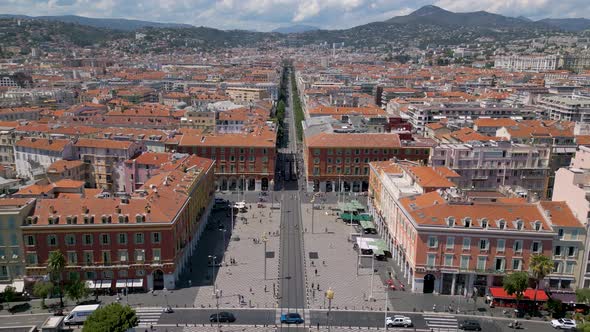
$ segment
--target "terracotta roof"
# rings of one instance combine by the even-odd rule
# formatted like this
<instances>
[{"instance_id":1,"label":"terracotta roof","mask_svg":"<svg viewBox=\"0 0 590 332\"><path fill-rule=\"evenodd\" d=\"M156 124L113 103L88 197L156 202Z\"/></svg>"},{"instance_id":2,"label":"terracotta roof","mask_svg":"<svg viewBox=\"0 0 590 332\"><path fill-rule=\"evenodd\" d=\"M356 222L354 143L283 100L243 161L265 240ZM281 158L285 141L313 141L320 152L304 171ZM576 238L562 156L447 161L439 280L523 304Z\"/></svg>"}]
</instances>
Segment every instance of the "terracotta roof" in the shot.
<instances>
[{"instance_id":1,"label":"terracotta roof","mask_svg":"<svg viewBox=\"0 0 590 332\"><path fill-rule=\"evenodd\" d=\"M565 201L541 201L540 203L542 207L545 211L549 213L549 217L552 224L554 225L566 227L575 227L584 228L583 224L577 219L571 210L568 206Z\"/></svg>"},{"instance_id":2,"label":"terracotta roof","mask_svg":"<svg viewBox=\"0 0 590 332\"><path fill-rule=\"evenodd\" d=\"M104 139L88 139L82 138L78 139L74 145L76 147L89 147L93 148L114 149L128 149L134 143L130 141L124 141Z\"/></svg>"},{"instance_id":3,"label":"terracotta roof","mask_svg":"<svg viewBox=\"0 0 590 332\"><path fill-rule=\"evenodd\" d=\"M401 147L401 143L398 135L396 134L378 133L346 134L327 133L323 132L316 135L304 138L306 145L311 148L316 147L320 147L327 148L332 147L347 148L351 147L374 148L394 148Z\"/></svg>"},{"instance_id":4,"label":"terracotta roof","mask_svg":"<svg viewBox=\"0 0 590 332\"><path fill-rule=\"evenodd\" d=\"M33 138L25 138L16 141L15 145L18 147L24 147L34 149L52 151L56 151L60 152L64 150L66 146L71 141L64 139L55 139Z\"/></svg>"},{"instance_id":5,"label":"terracotta roof","mask_svg":"<svg viewBox=\"0 0 590 332\"><path fill-rule=\"evenodd\" d=\"M509 118L480 118L473 120L474 125L478 126L479 127L498 127L513 126L517 124L517 121Z\"/></svg>"},{"instance_id":6,"label":"terracotta roof","mask_svg":"<svg viewBox=\"0 0 590 332\"><path fill-rule=\"evenodd\" d=\"M426 188L444 188L455 187L455 184L439 173L431 167L427 166L416 166L406 167L402 166L411 174L414 179L421 187Z\"/></svg>"},{"instance_id":7,"label":"terracotta roof","mask_svg":"<svg viewBox=\"0 0 590 332\"><path fill-rule=\"evenodd\" d=\"M58 160L50 165L47 170L48 173L61 173L65 171L66 170L78 167L83 165L85 163L81 160Z\"/></svg>"},{"instance_id":8,"label":"terracotta roof","mask_svg":"<svg viewBox=\"0 0 590 332\"><path fill-rule=\"evenodd\" d=\"M35 201L35 199L31 198L0 198L0 206L4 208L8 208L13 207L20 208L31 203Z\"/></svg>"}]
</instances>

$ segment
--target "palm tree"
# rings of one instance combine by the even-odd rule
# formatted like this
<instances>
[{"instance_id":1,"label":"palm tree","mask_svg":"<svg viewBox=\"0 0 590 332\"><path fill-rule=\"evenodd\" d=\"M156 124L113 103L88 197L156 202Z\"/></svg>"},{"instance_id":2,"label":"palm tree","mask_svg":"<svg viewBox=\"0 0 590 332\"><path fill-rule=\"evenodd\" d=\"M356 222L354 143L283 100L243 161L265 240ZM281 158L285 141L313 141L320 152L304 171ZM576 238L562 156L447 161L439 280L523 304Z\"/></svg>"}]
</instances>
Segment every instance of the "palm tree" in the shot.
<instances>
[{"instance_id":1,"label":"palm tree","mask_svg":"<svg viewBox=\"0 0 590 332\"><path fill-rule=\"evenodd\" d=\"M47 268L52 280L56 280L59 286L60 304L61 308L64 306L63 299L63 288L62 275L65 268L66 262L65 256L59 251L54 251L50 253L47 262Z\"/></svg>"},{"instance_id":2,"label":"palm tree","mask_svg":"<svg viewBox=\"0 0 590 332\"><path fill-rule=\"evenodd\" d=\"M531 277L535 280L536 284L535 292L534 297L534 302L536 306L537 294L541 281L554 270L554 263L549 257L537 254L531 257L530 265Z\"/></svg>"}]
</instances>

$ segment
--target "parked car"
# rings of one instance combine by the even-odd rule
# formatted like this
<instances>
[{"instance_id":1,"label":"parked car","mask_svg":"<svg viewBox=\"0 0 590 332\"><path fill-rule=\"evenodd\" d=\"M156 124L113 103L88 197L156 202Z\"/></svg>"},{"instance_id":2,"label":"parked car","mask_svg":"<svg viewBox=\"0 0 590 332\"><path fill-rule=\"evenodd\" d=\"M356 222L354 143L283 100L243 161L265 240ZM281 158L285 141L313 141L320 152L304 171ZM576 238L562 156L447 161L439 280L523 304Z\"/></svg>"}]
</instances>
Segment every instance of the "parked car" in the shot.
<instances>
[{"instance_id":1,"label":"parked car","mask_svg":"<svg viewBox=\"0 0 590 332\"><path fill-rule=\"evenodd\" d=\"M302 319L299 313L286 313L286 314L282 314L280 320L282 324L299 324L304 323L303 317Z\"/></svg>"},{"instance_id":2,"label":"parked car","mask_svg":"<svg viewBox=\"0 0 590 332\"><path fill-rule=\"evenodd\" d=\"M560 318L562 319L555 319L551 321L551 326L554 328L559 329L572 330L576 329L576 323L574 320L565 318Z\"/></svg>"},{"instance_id":3,"label":"parked car","mask_svg":"<svg viewBox=\"0 0 590 332\"><path fill-rule=\"evenodd\" d=\"M404 316L394 315L396 316L390 317L386 317L386 321L385 322L387 327L412 327L413 325L411 318Z\"/></svg>"},{"instance_id":4,"label":"parked car","mask_svg":"<svg viewBox=\"0 0 590 332\"><path fill-rule=\"evenodd\" d=\"M236 321L235 317L232 313L228 312L219 312L219 314L215 313L215 314L210 315L209 320L211 322L219 322L223 323L227 322L232 323Z\"/></svg>"},{"instance_id":5,"label":"parked car","mask_svg":"<svg viewBox=\"0 0 590 332\"><path fill-rule=\"evenodd\" d=\"M466 331L480 331L482 330L481 326L479 322L474 320L464 320L459 323L459 329Z\"/></svg>"}]
</instances>

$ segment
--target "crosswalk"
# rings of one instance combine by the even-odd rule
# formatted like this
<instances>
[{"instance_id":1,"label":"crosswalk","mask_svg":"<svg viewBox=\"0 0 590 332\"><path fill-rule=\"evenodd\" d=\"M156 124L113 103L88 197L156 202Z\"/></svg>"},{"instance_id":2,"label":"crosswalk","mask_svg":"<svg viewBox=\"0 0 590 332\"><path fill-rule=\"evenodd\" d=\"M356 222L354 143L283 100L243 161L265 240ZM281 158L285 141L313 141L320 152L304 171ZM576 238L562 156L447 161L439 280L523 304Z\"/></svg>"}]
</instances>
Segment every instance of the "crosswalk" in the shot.
<instances>
[{"instance_id":1,"label":"crosswalk","mask_svg":"<svg viewBox=\"0 0 590 332\"><path fill-rule=\"evenodd\" d=\"M456 331L458 328L458 322L455 316L450 315L446 314L432 313L425 313L423 317L426 323L429 328L433 328L442 331Z\"/></svg>"},{"instance_id":2,"label":"crosswalk","mask_svg":"<svg viewBox=\"0 0 590 332\"><path fill-rule=\"evenodd\" d=\"M140 307L135 309L136 310L136 314L139 320L139 325L148 326L157 324L161 315L164 309L160 307Z\"/></svg>"}]
</instances>

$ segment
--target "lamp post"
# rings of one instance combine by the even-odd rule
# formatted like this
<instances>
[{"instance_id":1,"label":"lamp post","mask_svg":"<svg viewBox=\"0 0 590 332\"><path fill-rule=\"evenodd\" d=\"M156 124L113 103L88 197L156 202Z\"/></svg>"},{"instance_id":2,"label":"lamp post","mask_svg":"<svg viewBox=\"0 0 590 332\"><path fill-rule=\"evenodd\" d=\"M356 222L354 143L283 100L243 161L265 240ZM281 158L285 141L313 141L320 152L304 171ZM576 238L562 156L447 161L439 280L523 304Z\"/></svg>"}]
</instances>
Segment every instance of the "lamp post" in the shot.
<instances>
[{"instance_id":1,"label":"lamp post","mask_svg":"<svg viewBox=\"0 0 590 332\"><path fill-rule=\"evenodd\" d=\"M316 193L314 194L313 195L311 201L310 201L312 205L311 207L312 207L311 225L311 232L313 235L314 231L314 212L315 204L314 206L316 196L320 193Z\"/></svg>"},{"instance_id":2,"label":"lamp post","mask_svg":"<svg viewBox=\"0 0 590 332\"><path fill-rule=\"evenodd\" d=\"M219 332L220 330L220 323L219 310L219 306L220 290L217 289L215 284L215 290L216 306L216 311L217 331Z\"/></svg>"},{"instance_id":3,"label":"lamp post","mask_svg":"<svg viewBox=\"0 0 590 332\"><path fill-rule=\"evenodd\" d=\"M223 252L224 254L222 255L223 263L225 263L225 259L226 243L226 233L227 231L224 227L223 229L219 229L220 233L221 232L223 239Z\"/></svg>"},{"instance_id":4,"label":"lamp post","mask_svg":"<svg viewBox=\"0 0 590 332\"><path fill-rule=\"evenodd\" d=\"M331 327L330 324L331 305L332 300L334 297L334 293L336 293L330 288L325 292L325 296L328 300L328 307L327 318L327 322L326 324L328 328L328 332L329 332Z\"/></svg>"},{"instance_id":5,"label":"lamp post","mask_svg":"<svg viewBox=\"0 0 590 332\"><path fill-rule=\"evenodd\" d=\"M271 203L271 211L274 207L274 181L272 178L270 181Z\"/></svg>"},{"instance_id":6,"label":"lamp post","mask_svg":"<svg viewBox=\"0 0 590 332\"><path fill-rule=\"evenodd\" d=\"M373 284L375 268L374 267L374 263L375 259L373 255L371 255L371 263L372 261L371 267L372 269L371 274L370 289L370 293L369 300L372 300L373 298Z\"/></svg>"},{"instance_id":7,"label":"lamp post","mask_svg":"<svg viewBox=\"0 0 590 332\"><path fill-rule=\"evenodd\" d=\"M262 241L264 245L264 258L263 256L264 262L264 280L268 279L267 278L267 270L266 266L267 264L266 260L267 244L268 239L267 238L264 234L262 237Z\"/></svg>"}]
</instances>

